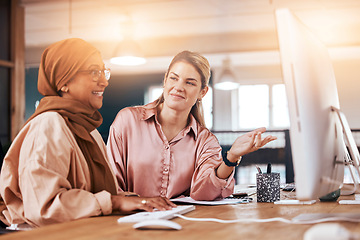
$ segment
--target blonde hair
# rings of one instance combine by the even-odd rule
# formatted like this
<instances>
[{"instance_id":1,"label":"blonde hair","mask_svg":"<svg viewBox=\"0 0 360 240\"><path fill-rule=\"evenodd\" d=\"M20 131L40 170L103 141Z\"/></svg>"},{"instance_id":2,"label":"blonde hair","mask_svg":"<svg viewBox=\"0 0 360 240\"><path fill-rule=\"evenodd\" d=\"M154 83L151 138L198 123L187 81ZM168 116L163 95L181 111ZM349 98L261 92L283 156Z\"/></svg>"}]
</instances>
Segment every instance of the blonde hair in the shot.
<instances>
[{"instance_id":1,"label":"blonde hair","mask_svg":"<svg viewBox=\"0 0 360 240\"><path fill-rule=\"evenodd\" d=\"M196 52L186 51L182 51L175 56L172 60L165 74L165 80L168 75L170 70L175 63L183 61L192 65L197 71L201 77L201 90L208 86L211 73L210 72L210 65L208 61L205 57L200 54ZM195 118L199 124L205 127L205 123L202 103L199 99L193 106L190 112ZM164 95L162 94L156 101L155 108L159 106L160 104L164 102Z\"/></svg>"}]
</instances>

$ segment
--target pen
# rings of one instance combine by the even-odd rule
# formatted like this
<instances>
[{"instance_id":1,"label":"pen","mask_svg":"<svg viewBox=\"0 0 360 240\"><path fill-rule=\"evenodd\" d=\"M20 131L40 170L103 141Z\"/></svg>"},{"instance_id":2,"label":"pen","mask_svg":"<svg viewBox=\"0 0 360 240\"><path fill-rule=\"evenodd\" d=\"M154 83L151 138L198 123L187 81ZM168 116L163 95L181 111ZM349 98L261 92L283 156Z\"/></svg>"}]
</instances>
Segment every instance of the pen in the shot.
<instances>
[{"instance_id":1,"label":"pen","mask_svg":"<svg viewBox=\"0 0 360 240\"><path fill-rule=\"evenodd\" d=\"M259 174L263 173L262 172L259 166L256 165L256 167L258 171Z\"/></svg>"},{"instance_id":2,"label":"pen","mask_svg":"<svg viewBox=\"0 0 360 240\"><path fill-rule=\"evenodd\" d=\"M271 173L271 163L268 163L267 168L267 172L268 174Z\"/></svg>"}]
</instances>

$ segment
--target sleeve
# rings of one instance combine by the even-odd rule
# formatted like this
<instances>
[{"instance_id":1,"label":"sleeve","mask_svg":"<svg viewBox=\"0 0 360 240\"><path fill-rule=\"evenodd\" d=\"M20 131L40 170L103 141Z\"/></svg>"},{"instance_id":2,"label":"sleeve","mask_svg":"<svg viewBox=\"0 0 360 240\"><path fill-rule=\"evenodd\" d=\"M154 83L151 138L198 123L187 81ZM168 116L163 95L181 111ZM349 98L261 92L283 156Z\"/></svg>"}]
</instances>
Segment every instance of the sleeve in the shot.
<instances>
[{"instance_id":1,"label":"sleeve","mask_svg":"<svg viewBox=\"0 0 360 240\"><path fill-rule=\"evenodd\" d=\"M87 166L76 163L76 169L72 169L73 166L72 162L77 156L78 152L74 150L74 146L77 146L76 142L60 115L57 117L44 117L33 124L29 130L21 148L19 158L19 185L23 200L24 210L24 216L30 224L37 226L41 226L53 223L69 221L93 216L110 214L112 212L111 193L104 191L94 194L86 190L87 184L85 180L84 171L88 171ZM68 178L73 171L80 174L79 178L74 181L79 180L83 182L81 188L73 188Z\"/></svg>"},{"instance_id":2,"label":"sleeve","mask_svg":"<svg viewBox=\"0 0 360 240\"><path fill-rule=\"evenodd\" d=\"M216 171L222 162L221 148L215 136L209 132L201 145L197 154L197 162L194 174L192 180L190 196L196 200L212 200L220 198L224 198L232 194L234 190L234 170L232 173L227 179L222 179L216 176Z\"/></svg>"},{"instance_id":3,"label":"sleeve","mask_svg":"<svg viewBox=\"0 0 360 240\"><path fill-rule=\"evenodd\" d=\"M118 114L113 123L110 127L108 139L106 149L107 147L107 153L110 164L115 175L119 186L118 192L127 191L126 182L126 158L125 154L126 152L121 136L117 131L117 126L121 126L120 119L120 115Z\"/></svg>"}]
</instances>

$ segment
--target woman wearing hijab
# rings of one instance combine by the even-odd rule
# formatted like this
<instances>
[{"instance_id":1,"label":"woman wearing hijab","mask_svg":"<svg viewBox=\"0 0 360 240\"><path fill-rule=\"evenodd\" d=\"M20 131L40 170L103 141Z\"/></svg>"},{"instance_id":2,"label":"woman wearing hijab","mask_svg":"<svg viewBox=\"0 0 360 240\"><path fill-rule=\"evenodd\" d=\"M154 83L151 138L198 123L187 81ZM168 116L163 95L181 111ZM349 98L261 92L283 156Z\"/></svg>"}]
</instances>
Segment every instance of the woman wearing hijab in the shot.
<instances>
[{"instance_id":1,"label":"woman wearing hijab","mask_svg":"<svg viewBox=\"0 0 360 240\"><path fill-rule=\"evenodd\" d=\"M102 117L97 110L102 107L103 94L110 77L110 70L105 68L99 51L90 44L80 39L74 38L64 40L51 45L43 52L39 69L38 84L38 90L44 96L35 112L28 120L15 139L4 159L0 182L0 192L7 208L3 213L3 220L9 224L19 224L24 223L34 226L39 226L93 216L110 214L114 211L126 212L138 209L152 211L154 207L162 210L169 209L174 205L167 198L147 198L136 197L131 193L126 192L118 194L118 186L106 156L105 144L96 128L102 124Z\"/></svg>"},{"instance_id":2,"label":"woman wearing hijab","mask_svg":"<svg viewBox=\"0 0 360 240\"><path fill-rule=\"evenodd\" d=\"M164 88L162 96L152 103L142 106L125 108L118 113L110 128L107 149L108 155L120 187L122 191L131 191L149 197L160 196L170 198L174 198L182 195L189 196L196 200L212 200L229 196L233 193L234 185L234 169L239 163L242 156L258 149L276 138L272 136L262 138L261 134L265 132L265 128L260 128L237 138L227 154L227 158L222 159L220 146L216 138L205 126L201 100L207 92L210 75L210 67L206 58L197 53L184 51L174 57L164 77Z\"/></svg>"}]
</instances>

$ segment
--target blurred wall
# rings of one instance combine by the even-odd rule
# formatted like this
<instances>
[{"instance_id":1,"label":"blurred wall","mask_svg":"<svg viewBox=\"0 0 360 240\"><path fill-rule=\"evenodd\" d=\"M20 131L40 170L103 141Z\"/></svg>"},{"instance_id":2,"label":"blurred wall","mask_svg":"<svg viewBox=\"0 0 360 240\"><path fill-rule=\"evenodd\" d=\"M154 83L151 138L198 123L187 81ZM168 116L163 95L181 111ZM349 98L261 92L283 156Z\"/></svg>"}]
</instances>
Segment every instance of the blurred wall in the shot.
<instances>
[{"instance_id":1,"label":"blurred wall","mask_svg":"<svg viewBox=\"0 0 360 240\"><path fill-rule=\"evenodd\" d=\"M360 67L360 59L354 59L350 60L337 61L333 63L334 70L336 78L339 96L341 110L343 111L349 123L351 129L360 129Z\"/></svg>"},{"instance_id":2,"label":"blurred wall","mask_svg":"<svg viewBox=\"0 0 360 240\"><path fill-rule=\"evenodd\" d=\"M99 130L106 142L108 131L111 124L119 110L125 107L144 104L144 96L149 86L162 84L164 73L153 73L151 74L129 75L116 75L112 76L108 86L105 91L103 106L100 110L104 120ZM336 77L341 109L345 114L352 129L360 129L360 109L359 105L360 101L360 60L334 61L334 70ZM214 130L228 130L231 125L231 94L226 91L215 90L214 103L214 107L213 111L215 115L214 120ZM37 80L38 68L30 68L26 70L26 119L35 111L35 102L43 97L37 92ZM242 75L256 76L261 72L261 76L265 74L262 68L248 67L250 68L241 68ZM277 76L274 72L270 75L272 80L278 78L281 83L281 72L277 66ZM250 80L255 84L256 78Z\"/></svg>"}]
</instances>

